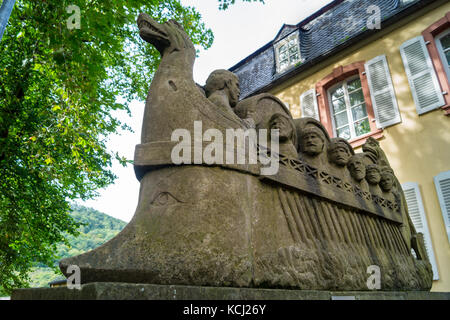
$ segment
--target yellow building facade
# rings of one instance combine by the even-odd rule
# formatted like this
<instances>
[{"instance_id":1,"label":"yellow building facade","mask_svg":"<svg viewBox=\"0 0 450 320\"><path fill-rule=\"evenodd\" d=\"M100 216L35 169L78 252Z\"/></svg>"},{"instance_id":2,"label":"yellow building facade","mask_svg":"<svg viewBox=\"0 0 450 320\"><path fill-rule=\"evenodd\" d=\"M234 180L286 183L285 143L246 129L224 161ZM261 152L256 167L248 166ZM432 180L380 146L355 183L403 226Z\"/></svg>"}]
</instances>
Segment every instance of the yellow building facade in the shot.
<instances>
[{"instance_id":1,"label":"yellow building facade","mask_svg":"<svg viewBox=\"0 0 450 320\"><path fill-rule=\"evenodd\" d=\"M381 138L379 138L380 145L387 155L392 167L401 183L415 182L419 187L435 257L439 278L433 281L432 291L450 291L450 248L449 241L433 178L439 174L450 170L450 117L444 115L443 111L439 108L421 115L417 113L415 105L399 48L406 41L416 36L420 36L425 29L440 19L444 17L445 13L450 11L450 3L437 6L433 9L426 8L381 32L327 60L308 71L271 90L272 93L288 104L294 118L301 117L300 98L301 94L313 88L336 68L348 65L358 61L368 61L380 55L385 55L392 79L393 86L401 117L401 122L383 129Z\"/></svg>"},{"instance_id":2,"label":"yellow building facade","mask_svg":"<svg viewBox=\"0 0 450 320\"><path fill-rule=\"evenodd\" d=\"M426 36L436 36L429 31L441 34L450 30L450 3L446 1L426 1L422 4L413 4L401 14L401 8L391 17L394 21L388 24L381 23L380 28L353 42L318 62L306 66L301 70L301 63L305 64L309 61L301 59L303 41L308 41L308 27L317 20L316 26L330 11L344 5L346 1L335 1L324 9L309 20L296 26L284 26L273 42L242 61L230 70L238 74L245 86L247 68L255 75L254 83L263 77L258 75L259 66L250 66L250 62L258 59L269 49L273 50L274 63L272 80L258 89L248 91L247 97L265 90L275 95L288 105L294 119L305 116L305 93L312 92L313 106L317 117L329 131L330 136L337 136L336 119L330 110L331 88L356 76L360 77L364 93L370 127L370 133L349 139L356 151L361 153L361 145L370 135L376 139L386 154L405 192L411 217L418 232L424 233L428 253L433 266L434 276L432 291L450 291L450 242L448 221L450 218L450 115L450 94L447 81L450 77L441 66L433 66L436 75L434 80L440 82L441 98L440 106L420 111L418 105L419 93L411 89L414 84L412 60L418 58L417 53L413 53L409 58L408 71L405 64L406 58L401 54L408 54L406 46L411 39L419 39L429 50L430 44ZM375 93L377 81L370 79L368 64L380 61L379 66L385 65L390 90L390 98L397 113L393 115L394 121L386 121L385 125L379 126ZM295 40L299 42L299 56L289 53L285 58L287 52L296 45ZM289 64L291 60L298 61L290 67L299 71L285 71L283 66ZM437 57L430 51L430 59L440 59L445 68L445 55ZM281 37L282 29L292 28ZM295 32L300 33L299 37L292 37ZM379 102L378 113L383 103ZM437 185L446 181L446 185ZM338 20L335 28L339 28ZM446 54L450 60L450 52ZM300 35L303 31L307 36ZM270 59L266 58L266 65Z\"/></svg>"}]
</instances>

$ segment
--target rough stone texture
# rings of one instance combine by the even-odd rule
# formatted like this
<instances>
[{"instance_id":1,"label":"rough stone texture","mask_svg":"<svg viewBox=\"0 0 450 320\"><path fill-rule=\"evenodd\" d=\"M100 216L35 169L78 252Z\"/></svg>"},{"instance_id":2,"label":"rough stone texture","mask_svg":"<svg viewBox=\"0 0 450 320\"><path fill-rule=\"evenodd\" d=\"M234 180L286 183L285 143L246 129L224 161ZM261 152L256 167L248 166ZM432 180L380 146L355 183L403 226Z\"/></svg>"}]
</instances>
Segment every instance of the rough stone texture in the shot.
<instances>
[{"instance_id":1,"label":"rough stone texture","mask_svg":"<svg viewBox=\"0 0 450 320\"><path fill-rule=\"evenodd\" d=\"M309 290L367 290L367 268L374 264L381 269L381 290L430 290L432 281L431 265L421 249L424 240L408 224L408 214L404 204L401 189L393 188L391 201L374 195L350 179L349 169L336 170L329 158L330 138L321 123L311 118L293 119L283 102L267 93L238 102L239 85L235 76L224 70L216 71L208 79L204 92L193 82L192 74L195 52L193 45L178 23L170 21L161 25L142 13L138 20L141 37L152 44L161 52L162 60L152 82L145 108L141 142L136 148L135 173L141 184L138 205L134 217L122 232L105 244L87 253L60 261L60 268L66 275L69 264L80 266L82 283L111 282L230 287L283 288ZM280 168L275 175L264 175L262 160L255 164L207 164L203 159L175 165L170 154L174 144L170 141L174 129L187 129L195 143L196 121L201 121L200 133L213 128L225 137L228 129L267 129L275 125L282 132L289 155L278 153L256 141L259 153L275 159ZM368 140L364 148L364 159L372 163L389 167L386 157L375 141ZM272 122L276 114L288 121ZM416 251L417 259L411 253L411 246ZM306 132L315 136L306 139Z\"/></svg>"},{"instance_id":2,"label":"rough stone texture","mask_svg":"<svg viewBox=\"0 0 450 320\"><path fill-rule=\"evenodd\" d=\"M399 292L373 291L369 292L355 291L344 292L340 291L289 290L275 289L262 289L219 287L205 287L170 285L136 284L123 283L107 283L92 283L81 286L81 290L62 288L47 288L19 289L14 291L11 300L333 300L347 298L354 298L354 300L450 300L450 293L440 292L429 292L421 291Z\"/></svg>"},{"instance_id":3,"label":"rough stone texture","mask_svg":"<svg viewBox=\"0 0 450 320\"><path fill-rule=\"evenodd\" d=\"M117 281L148 282L168 284L222 285L249 286L252 276L250 245L250 230L251 196L248 192L250 181L258 179L235 171L228 172L227 179L222 179L224 169L195 166L183 166L175 170L168 168L153 171L145 175L141 183L140 200L135 216L121 233L110 241L95 250L74 258L64 259L63 263L80 265L83 283L95 281Z\"/></svg>"}]
</instances>

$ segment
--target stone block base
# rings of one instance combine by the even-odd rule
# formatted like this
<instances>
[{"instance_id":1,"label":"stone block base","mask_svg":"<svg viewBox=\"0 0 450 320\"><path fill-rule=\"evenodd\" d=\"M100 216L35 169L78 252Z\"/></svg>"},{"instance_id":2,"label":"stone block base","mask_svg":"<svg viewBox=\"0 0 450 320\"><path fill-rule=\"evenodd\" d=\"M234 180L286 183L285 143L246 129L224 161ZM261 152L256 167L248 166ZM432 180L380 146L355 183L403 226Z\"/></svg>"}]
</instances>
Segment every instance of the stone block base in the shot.
<instances>
[{"instance_id":1,"label":"stone block base","mask_svg":"<svg viewBox=\"0 0 450 320\"><path fill-rule=\"evenodd\" d=\"M352 291L344 292L301 290L269 289L222 287L209 287L174 285L161 285L103 282L83 284L80 290L63 287L49 288L16 289L13 293L11 299L16 300L450 300L450 292L403 291Z\"/></svg>"}]
</instances>

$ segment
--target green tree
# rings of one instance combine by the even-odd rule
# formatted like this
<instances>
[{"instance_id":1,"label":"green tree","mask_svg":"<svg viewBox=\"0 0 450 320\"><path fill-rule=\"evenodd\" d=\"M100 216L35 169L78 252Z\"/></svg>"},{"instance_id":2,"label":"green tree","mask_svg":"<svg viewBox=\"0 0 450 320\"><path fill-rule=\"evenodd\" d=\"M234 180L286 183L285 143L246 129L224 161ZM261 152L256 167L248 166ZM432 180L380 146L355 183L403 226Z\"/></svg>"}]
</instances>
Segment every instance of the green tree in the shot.
<instances>
[{"instance_id":1,"label":"green tree","mask_svg":"<svg viewBox=\"0 0 450 320\"><path fill-rule=\"evenodd\" d=\"M66 236L70 246L63 243L58 244L56 253L58 257L65 258L80 254L93 249L103 244L113 237L125 227L126 223L118 219L109 216L96 210L82 206L72 205L70 217L83 225L78 229L80 233L77 237L70 235ZM35 287L47 287L51 281L63 278L63 274L59 270L55 271L43 264L36 263L29 273L30 279L30 286ZM58 261L54 261L56 266Z\"/></svg>"},{"instance_id":2,"label":"green tree","mask_svg":"<svg viewBox=\"0 0 450 320\"><path fill-rule=\"evenodd\" d=\"M68 244L66 235L76 236L79 225L69 214L68 200L94 198L97 189L109 184L116 178L110 170L111 162L116 158L124 164L128 161L107 151L104 143L109 134L128 127L112 115L113 110L128 110L128 104L133 98L144 100L153 74L159 64L159 52L139 38L135 21L140 12L146 12L160 21L175 19L181 23L196 45L207 48L212 44L213 34L202 22L200 14L193 8L182 6L178 0L121 0L107 1L85 0L17 0L0 47L0 286L7 292L17 286L26 286L28 272L35 262L51 266L55 259L56 244L62 242ZM80 28L72 28L77 18L76 11L67 10L68 5L76 5L80 10Z\"/></svg>"}]
</instances>

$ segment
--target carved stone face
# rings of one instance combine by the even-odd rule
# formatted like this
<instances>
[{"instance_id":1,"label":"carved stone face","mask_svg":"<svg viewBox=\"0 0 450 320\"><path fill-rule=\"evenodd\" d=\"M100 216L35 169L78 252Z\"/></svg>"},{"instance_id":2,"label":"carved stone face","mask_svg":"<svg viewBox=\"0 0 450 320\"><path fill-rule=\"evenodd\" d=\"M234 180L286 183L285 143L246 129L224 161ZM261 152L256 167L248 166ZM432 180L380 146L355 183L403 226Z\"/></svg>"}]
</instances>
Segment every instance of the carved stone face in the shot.
<instances>
[{"instance_id":1,"label":"carved stone face","mask_svg":"<svg viewBox=\"0 0 450 320\"><path fill-rule=\"evenodd\" d=\"M275 115L270 121L269 125L271 130L272 129L279 129L279 137L280 141L284 141L288 140L292 137L293 131L292 125L290 124L288 119L285 117L281 115Z\"/></svg>"},{"instance_id":2,"label":"carved stone face","mask_svg":"<svg viewBox=\"0 0 450 320\"><path fill-rule=\"evenodd\" d=\"M377 141L371 137L370 136L362 146L363 153L364 152L370 154L376 159L378 159L379 155L378 148L379 150L379 145Z\"/></svg>"},{"instance_id":3,"label":"carved stone face","mask_svg":"<svg viewBox=\"0 0 450 320\"><path fill-rule=\"evenodd\" d=\"M330 161L332 162L339 166L344 166L347 164L350 157L350 154L346 148L342 146L338 146L329 151Z\"/></svg>"},{"instance_id":4,"label":"carved stone face","mask_svg":"<svg viewBox=\"0 0 450 320\"><path fill-rule=\"evenodd\" d=\"M222 69L218 69L213 71L209 76L204 87L206 97L210 98L214 93L218 91L222 92L226 95L228 99L228 103L231 108L235 107L239 101L240 92L239 81L238 77L230 71Z\"/></svg>"},{"instance_id":5,"label":"carved stone face","mask_svg":"<svg viewBox=\"0 0 450 320\"><path fill-rule=\"evenodd\" d=\"M381 179L380 171L375 168L367 168L366 171L366 179L370 184L375 185L379 183Z\"/></svg>"},{"instance_id":6,"label":"carved stone face","mask_svg":"<svg viewBox=\"0 0 450 320\"><path fill-rule=\"evenodd\" d=\"M355 180L360 181L366 176L366 169L364 164L361 158L359 157L352 157L348 163L347 166L349 170L351 175Z\"/></svg>"},{"instance_id":7,"label":"carved stone face","mask_svg":"<svg viewBox=\"0 0 450 320\"><path fill-rule=\"evenodd\" d=\"M303 151L307 154L311 156L319 155L322 151L324 146L324 142L322 138L319 135L319 134L313 131L309 131L302 136L303 144Z\"/></svg>"},{"instance_id":8,"label":"carved stone face","mask_svg":"<svg viewBox=\"0 0 450 320\"><path fill-rule=\"evenodd\" d=\"M387 192L391 190L393 186L394 180L392 174L388 172L383 172L381 175L380 186L382 190Z\"/></svg>"},{"instance_id":9,"label":"carved stone face","mask_svg":"<svg viewBox=\"0 0 450 320\"><path fill-rule=\"evenodd\" d=\"M227 80L228 93L230 106L233 108L236 106L239 101L240 91L239 82L237 78L238 77L231 77L231 78Z\"/></svg>"}]
</instances>

